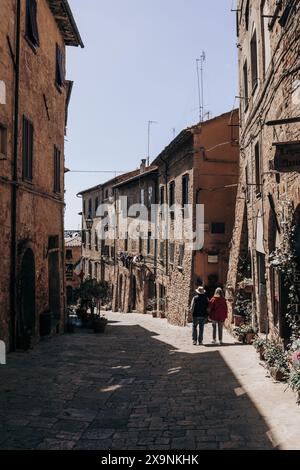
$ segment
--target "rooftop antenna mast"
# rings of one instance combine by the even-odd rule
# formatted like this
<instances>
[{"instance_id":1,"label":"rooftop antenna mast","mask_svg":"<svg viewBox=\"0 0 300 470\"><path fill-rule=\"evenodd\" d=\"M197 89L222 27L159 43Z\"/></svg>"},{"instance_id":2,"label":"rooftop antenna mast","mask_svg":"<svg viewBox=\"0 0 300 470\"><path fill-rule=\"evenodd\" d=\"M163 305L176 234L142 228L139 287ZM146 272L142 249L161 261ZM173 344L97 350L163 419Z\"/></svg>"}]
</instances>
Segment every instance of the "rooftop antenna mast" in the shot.
<instances>
[{"instance_id":1,"label":"rooftop antenna mast","mask_svg":"<svg viewBox=\"0 0 300 470\"><path fill-rule=\"evenodd\" d=\"M148 147L147 162L147 166L151 165L150 164L150 143L151 129L151 125L153 124L157 124L157 121L155 121L149 120L148 123Z\"/></svg>"},{"instance_id":2,"label":"rooftop antenna mast","mask_svg":"<svg viewBox=\"0 0 300 470\"><path fill-rule=\"evenodd\" d=\"M196 59L197 70L198 88L199 111L199 121L202 122L204 121L204 88L203 69L203 65L206 58L205 52L203 50L202 53L199 59ZM199 63L200 65L200 71L199 68Z\"/></svg>"}]
</instances>

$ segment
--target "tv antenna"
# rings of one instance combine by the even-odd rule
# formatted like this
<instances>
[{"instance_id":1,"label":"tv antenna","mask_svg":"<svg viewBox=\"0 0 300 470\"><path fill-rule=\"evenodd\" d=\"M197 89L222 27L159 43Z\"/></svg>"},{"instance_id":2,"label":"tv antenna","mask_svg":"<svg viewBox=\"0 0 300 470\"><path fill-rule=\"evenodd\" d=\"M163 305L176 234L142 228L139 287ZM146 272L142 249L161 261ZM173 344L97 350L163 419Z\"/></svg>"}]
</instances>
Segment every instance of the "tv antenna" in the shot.
<instances>
[{"instance_id":1,"label":"tv antenna","mask_svg":"<svg viewBox=\"0 0 300 470\"><path fill-rule=\"evenodd\" d=\"M202 51L200 58L196 59L197 70L198 88L198 92L199 112L199 121L202 122L204 121L204 90L203 67L206 57L205 51Z\"/></svg>"}]
</instances>

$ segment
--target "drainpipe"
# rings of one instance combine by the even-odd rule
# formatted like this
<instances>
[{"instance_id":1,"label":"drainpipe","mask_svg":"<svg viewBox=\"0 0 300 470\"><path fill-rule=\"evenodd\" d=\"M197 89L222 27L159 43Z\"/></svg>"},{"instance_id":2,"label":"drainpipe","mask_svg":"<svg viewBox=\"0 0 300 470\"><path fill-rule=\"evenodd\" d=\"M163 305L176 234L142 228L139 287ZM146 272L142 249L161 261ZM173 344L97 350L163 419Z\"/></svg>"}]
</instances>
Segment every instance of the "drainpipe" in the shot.
<instances>
[{"instance_id":1,"label":"drainpipe","mask_svg":"<svg viewBox=\"0 0 300 470\"><path fill-rule=\"evenodd\" d=\"M18 178L18 156L19 134L19 94L20 72L20 45L21 13L21 0L17 0L16 7L17 7L16 16L16 44L14 66L15 77L14 96L14 109L13 142L13 154L12 177L11 208L11 268L10 291L10 308L11 312L10 327L10 333L11 349L13 352L16 348L16 330L17 308L17 226L17 200Z\"/></svg>"}]
</instances>

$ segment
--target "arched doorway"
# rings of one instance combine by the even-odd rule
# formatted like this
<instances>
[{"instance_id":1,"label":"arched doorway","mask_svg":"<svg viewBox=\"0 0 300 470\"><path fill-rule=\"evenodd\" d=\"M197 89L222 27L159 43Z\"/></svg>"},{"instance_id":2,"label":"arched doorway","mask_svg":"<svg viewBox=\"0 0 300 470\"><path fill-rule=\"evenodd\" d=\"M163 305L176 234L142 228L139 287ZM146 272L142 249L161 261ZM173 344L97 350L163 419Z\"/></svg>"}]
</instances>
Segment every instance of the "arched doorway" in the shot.
<instances>
[{"instance_id":1,"label":"arched doorway","mask_svg":"<svg viewBox=\"0 0 300 470\"><path fill-rule=\"evenodd\" d=\"M27 249L23 256L20 271L20 284L19 313L17 323L17 348L26 349L29 347L30 338L35 334L36 319L35 296L35 260L33 251L31 249Z\"/></svg>"}]
</instances>

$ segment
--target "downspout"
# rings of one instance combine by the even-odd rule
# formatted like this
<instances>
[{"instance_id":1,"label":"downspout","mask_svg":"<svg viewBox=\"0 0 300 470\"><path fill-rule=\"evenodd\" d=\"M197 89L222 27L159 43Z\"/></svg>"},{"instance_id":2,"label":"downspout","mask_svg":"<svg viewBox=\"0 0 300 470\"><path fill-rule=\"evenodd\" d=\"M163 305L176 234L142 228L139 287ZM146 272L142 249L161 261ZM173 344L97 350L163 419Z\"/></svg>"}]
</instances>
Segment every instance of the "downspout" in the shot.
<instances>
[{"instance_id":1,"label":"downspout","mask_svg":"<svg viewBox=\"0 0 300 470\"><path fill-rule=\"evenodd\" d=\"M17 0L16 7L17 7L16 16L16 45L14 65L15 76L14 97L14 108L13 143L13 154L12 177L11 210L11 268L10 291L10 307L11 311L10 330L10 349L15 352L16 348L16 330L17 308L17 201L18 179L18 156L19 134L19 94L20 72L20 41L21 37L20 33L21 25L21 0Z\"/></svg>"}]
</instances>

